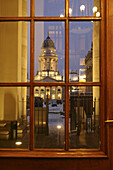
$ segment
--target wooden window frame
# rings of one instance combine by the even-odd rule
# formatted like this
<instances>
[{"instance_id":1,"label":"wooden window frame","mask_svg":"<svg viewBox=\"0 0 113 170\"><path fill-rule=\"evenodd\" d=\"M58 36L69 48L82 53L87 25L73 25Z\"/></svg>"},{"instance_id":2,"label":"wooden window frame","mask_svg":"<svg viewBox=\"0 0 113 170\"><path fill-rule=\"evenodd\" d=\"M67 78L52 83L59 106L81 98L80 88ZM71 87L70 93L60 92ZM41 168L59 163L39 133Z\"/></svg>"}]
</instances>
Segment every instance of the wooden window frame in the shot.
<instances>
[{"instance_id":1,"label":"wooden window frame","mask_svg":"<svg viewBox=\"0 0 113 170\"><path fill-rule=\"evenodd\" d=\"M105 55L106 57L106 47L105 49L106 41L105 33L106 31L106 25L105 21L106 13L105 14L106 8L106 1L104 0L100 0L101 2L101 17L70 17L69 14L69 0L65 0L65 16L63 17L39 17L35 16L35 0L31 0L30 4L30 17L0 17L0 22L4 22L29 21L30 23L30 82L0 82L0 87L5 87L5 86L9 87L14 86L12 87L23 86L30 87L30 139L29 150L27 149L0 149L0 157L41 157L52 158L50 157L59 158L72 158L76 157L81 158L79 157L88 158L107 158L107 151L106 132L105 122L106 118L105 114L106 108L105 109L106 100L105 102L106 90L105 91L106 83L106 69L105 65L106 61ZM102 129L100 139L101 137L101 148L99 149L69 149L69 104L68 106L69 100L69 87L72 86L99 86L100 88L100 111L101 119L100 123L101 129ZM65 96L66 100L65 107L65 150L59 149L34 149L34 87L36 86L64 86L65 88ZM101 79L100 82L69 82L69 22L71 21L100 21L100 60L101 65L100 70L100 75ZM34 79L34 50L35 44L34 46L35 40L35 22L38 21L57 21L61 22L61 21L65 22L65 82L35 82Z\"/></svg>"}]
</instances>

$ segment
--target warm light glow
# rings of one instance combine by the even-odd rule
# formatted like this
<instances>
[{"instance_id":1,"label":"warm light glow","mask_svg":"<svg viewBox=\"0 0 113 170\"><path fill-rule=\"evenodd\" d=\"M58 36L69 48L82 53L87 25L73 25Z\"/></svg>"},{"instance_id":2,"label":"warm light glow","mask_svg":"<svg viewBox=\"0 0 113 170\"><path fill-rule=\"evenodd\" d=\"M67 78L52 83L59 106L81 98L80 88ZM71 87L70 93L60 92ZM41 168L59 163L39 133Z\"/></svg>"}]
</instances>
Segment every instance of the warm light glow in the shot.
<instances>
[{"instance_id":1,"label":"warm light glow","mask_svg":"<svg viewBox=\"0 0 113 170\"><path fill-rule=\"evenodd\" d=\"M100 17L100 12L97 12L96 15L96 17Z\"/></svg>"},{"instance_id":2,"label":"warm light glow","mask_svg":"<svg viewBox=\"0 0 113 170\"><path fill-rule=\"evenodd\" d=\"M72 8L69 8L69 15L73 14L72 13Z\"/></svg>"},{"instance_id":3,"label":"warm light glow","mask_svg":"<svg viewBox=\"0 0 113 170\"><path fill-rule=\"evenodd\" d=\"M15 142L16 145L21 145L23 143L20 141Z\"/></svg>"},{"instance_id":4,"label":"warm light glow","mask_svg":"<svg viewBox=\"0 0 113 170\"><path fill-rule=\"evenodd\" d=\"M61 94L58 94L58 97L61 97Z\"/></svg>"},{"instance_id":5,"label":"warm light glow","mask_svg":"<svg viewBox=\"0 0 113 170\"><path fill-rule=\"evenodd\" d=\"M73 89L72 92L75 92L77 90Z\"/></svg>"},{"instance_id":6,"label":"warm light glow","mask_svg":"<svg viewBox=\"0 0 113 170\"><path fill-rule=\"evenodd\" d=\"M57 129L61 129L61 125L57 125Z\"/></svg>"},{"instance_id":7,"label":"warm light glow","mask_svg":"<svg viewBox=\"0 0 113 170\"><path fill-rule=\"evenodd\" d=\"M82 79L85 79L86 77L86 75L83 75L79 77Z\"/></svg>"},{"instance_id":8,"label":"warm light glow","mask_svg":"<svg viewBox=\"0 0 113 170\"><path fill-rule=\"evenodd\" d=\"M43 122L43 125L46 125L46 122Z\"/></svg>"},{"instance_id":9,"label":"warm light glow","mask_svg":"<svg viewBox=\"0 0 113 170\"><path fill-rule=\"evenodd\" d=\"M80 8L81 11L84 11L85 9L85 5L81 5Z\"/></svg>"},{"instance_id":10,"label":"warm light glow","mask_svg":"<svg viewBox=\"0 0 113 170\"><path fill-rule=\"evenodd\" d=\"M73 81L77 81L78 79L78 77L73 77L72 79Z\"/></svg>"},{"instance_id":11,"label":"warm light glow","mask_svg":"<svg viewBox=\"0 0 113 170\"><path fill-rule=\"evenodd\" d=\"M52 98L53 99L55 99L55 95L53 93Z\"/></svg>"},{"instance_id":12,"label":"warm light glow","mask_svg":"<svg viewBox=\"0 0 113 170\"><path fill-rule=\"evenodd\" d=\"M44 94L41 94L41 98L45 99L44 98Z\"/></svg>"},{"instance_id":13,"label":"warm light glow","mask_svg":"<svg viewBox=\"0 0 113 170\"><path fill-rule=\"evenodd\" d=\"M95 5L92 10L93 10L93 14L95 12L97 12L97 7Z\"/></svg>"},{"instance_id":14,"label":"warm light glow","mask_svg":"<svg viewBox=\"0 0 113 170\"><path fill-rule=\"evenodd\" d=\"M64 17L64 15L62 14L60 14L60 17Z\"/></svg>"},{"instance_id":15,"label":"warm light glow","mask_svg":"<svg viewBox=\"0 0 113 170\"><path fill-rule=\"evenodd\" d=\"M61 80L61 76L56 76L56 80Z\"/></svg>"}]
</instances>

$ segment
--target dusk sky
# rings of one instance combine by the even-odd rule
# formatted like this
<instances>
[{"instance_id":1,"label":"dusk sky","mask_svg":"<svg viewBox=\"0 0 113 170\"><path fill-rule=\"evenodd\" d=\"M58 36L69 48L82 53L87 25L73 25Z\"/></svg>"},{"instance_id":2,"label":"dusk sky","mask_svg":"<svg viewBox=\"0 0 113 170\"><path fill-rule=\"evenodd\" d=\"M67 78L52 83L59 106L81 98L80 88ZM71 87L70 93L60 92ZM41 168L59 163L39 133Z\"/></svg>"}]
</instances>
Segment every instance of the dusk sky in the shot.
<instances>
[{"instance_id":1,"label":"dusk sky","mask_svg":"<svg viewBox=\"0 0 113 170\"><path fill-rule=\"evenodd\" d=\"M38 59L43 41L46 39L49 30L50 38L54 41L56 49L56 55L57 53L59 59L58 64L58 71L59 69L61 75L63 75L65 68L64 69L65 63L65 23L61 22L36 22L35 25L35 75L38 70ZM69 52L70 56L70 60L69 67L70 71L75 70L79 71L79 68L83 68L83 66L80 66L80 59L85 57L90 49L91 49L91 44L93 40L93 22L70 22L69 38L70 42L70 50ZM57 16L64 15L65 13L65 0L44 0L46 1L35 0L35 12L36 16ZM70 6L72 10L71 15L72 16L93 16L93 10L92 10L94 2L90 0L90 4L88 0L70 0ZM29 56L30 52L29 47L30 49L29 42L30 38L29 36L29 32L30 26L28 29L28 75L29 73ZM84 5L85 7L84 11L81 11L80 8L81 5ZM30 9L29 4L29 0L28 3L28 9Z\"/></svg>"}]
</instances>

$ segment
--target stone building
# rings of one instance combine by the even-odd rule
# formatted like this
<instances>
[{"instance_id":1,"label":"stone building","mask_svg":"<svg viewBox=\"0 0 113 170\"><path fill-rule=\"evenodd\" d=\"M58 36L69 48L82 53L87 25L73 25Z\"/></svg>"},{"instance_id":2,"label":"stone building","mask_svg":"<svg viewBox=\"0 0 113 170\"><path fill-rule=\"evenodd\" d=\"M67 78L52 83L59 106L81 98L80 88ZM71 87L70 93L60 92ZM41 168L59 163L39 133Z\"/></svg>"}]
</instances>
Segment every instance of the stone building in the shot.
<instances>
[{"instance_id":1,"label":"stone building","mask_svg":"<svg viewBox=\"0 0 113 170\"><path fill-rule=\"evenodd\" d=\"M49 32L47 37L42 44L41 53L39 56L38 61L39 59L39 69L35 77L35 81L38 82L61 82L63 81L63 77L60 74L58 70L57 72L58 61L58 57L56 53L56 50L54 42L53 42L49 36ZM35 87L35 97L40 97L44 99L45 99L48 94L49 99L53 99L62 100L62 87L60 86L44 87L40 86L42 87Z\"/></svg>"}]
</instances>

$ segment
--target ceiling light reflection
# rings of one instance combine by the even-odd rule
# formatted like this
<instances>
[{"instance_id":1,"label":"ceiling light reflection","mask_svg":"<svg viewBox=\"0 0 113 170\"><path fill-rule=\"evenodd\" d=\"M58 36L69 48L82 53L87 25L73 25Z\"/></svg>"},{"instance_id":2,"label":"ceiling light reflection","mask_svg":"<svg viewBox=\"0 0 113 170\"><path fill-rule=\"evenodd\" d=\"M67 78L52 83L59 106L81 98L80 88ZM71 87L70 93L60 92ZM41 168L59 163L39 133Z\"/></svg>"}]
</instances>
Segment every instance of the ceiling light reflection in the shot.
<instances>
[{"instance_id":1,"label":"ceiling light reflection","mask_svg":"<svg viewBox=\"0 0 113 170\"><path fill-rule=\"evenodd\" d=\"M100 17L100 12L97 12L96 15L96 17Z\"/></svg>"},{"instance_id":2,"label":"ceiling light reflection","mask_svg":"<svg viewBox=\"0 0 113 170\"><path fill-rule=\"evenodd\" d=\"M81 5L80 8L81 11L84 11L85 9L85 5Z\"/></svg>"},{"instance_id":3,"label":"ceiling light reflection","mask_svg":"<svg viewBox=\"0 0 113 170\"><path fill-rule=\"evenodd\" d=\"M69 8L69 15L73 14L72 13L72 8Z\"/></svg>"},{"instance_id":4,"label":"ceiling light reflection","mask_svg":"<svg viewBox=\"0 0 113 170\"><path fill-rule=\"evenodd\" d=\"M93 10L93 14L95 12L97 12L97 7L95 5L92 10Z\"/></svg>"}]
</instances>

